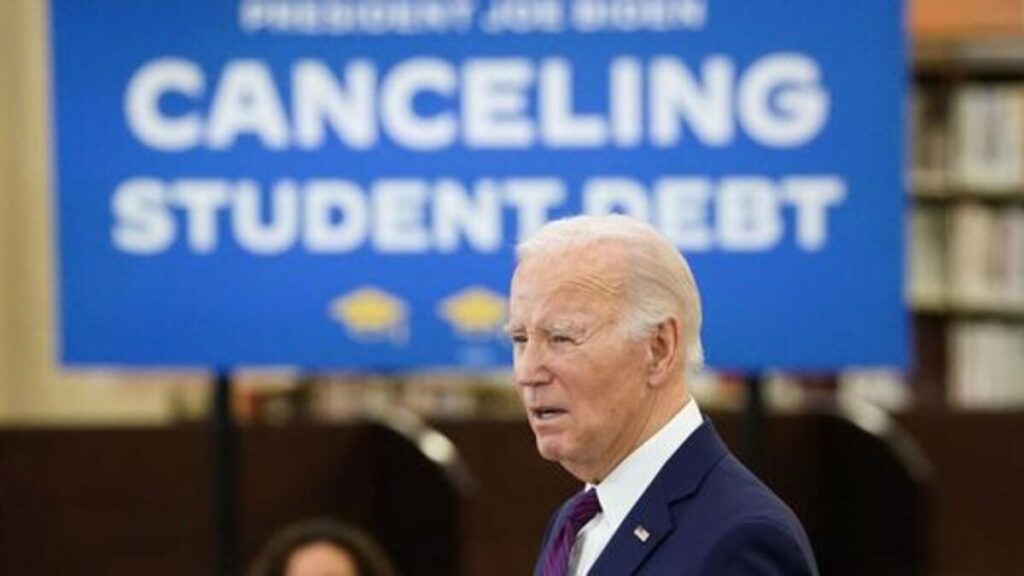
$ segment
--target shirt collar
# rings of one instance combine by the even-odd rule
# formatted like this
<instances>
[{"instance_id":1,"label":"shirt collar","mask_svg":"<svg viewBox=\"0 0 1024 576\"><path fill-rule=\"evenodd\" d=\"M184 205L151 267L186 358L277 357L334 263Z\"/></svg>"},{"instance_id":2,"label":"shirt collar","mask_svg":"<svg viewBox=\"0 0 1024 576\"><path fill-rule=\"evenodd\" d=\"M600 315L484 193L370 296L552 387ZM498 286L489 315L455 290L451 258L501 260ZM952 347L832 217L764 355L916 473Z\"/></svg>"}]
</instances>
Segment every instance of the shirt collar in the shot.
<instances>
[{"instance_id":1,"label":"shirt collar","mask_svg":"<svg viewBox=\"0 0 1024 576\"><path fill-rule=\"evenodd\" d=\"M605 520L616 526L620 524L661 469L674 453L703 422L703 418L695 400L691 398L664 426L630 454L602 481L596 485L587 484L587 488L595 487L601 506L602 514Z\"/></svg>"}]
</instances>

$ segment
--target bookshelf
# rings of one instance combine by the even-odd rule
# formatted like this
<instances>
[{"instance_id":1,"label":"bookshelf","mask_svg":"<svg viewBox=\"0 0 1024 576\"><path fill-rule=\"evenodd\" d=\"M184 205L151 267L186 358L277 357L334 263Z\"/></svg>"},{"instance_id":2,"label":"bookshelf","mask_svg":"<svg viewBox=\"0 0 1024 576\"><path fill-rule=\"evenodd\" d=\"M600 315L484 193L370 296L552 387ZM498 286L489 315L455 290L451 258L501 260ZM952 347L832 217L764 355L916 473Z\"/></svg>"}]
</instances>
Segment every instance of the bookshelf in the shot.
<instances>
[{"instance_id":1,"label":"bookshelf","mask_svg":"<svg viewBox=\"0 0 1024 576\"><path fill-rule=\"evenodd\" d=\"M917 42L914 47L914 82L909 106L912 168L910 178L908 233L908 296L914 315L916 366L910 378L919 404L971 410L1024 409L1024 36L1008 37Z\"/></svg>"}]
</instances>

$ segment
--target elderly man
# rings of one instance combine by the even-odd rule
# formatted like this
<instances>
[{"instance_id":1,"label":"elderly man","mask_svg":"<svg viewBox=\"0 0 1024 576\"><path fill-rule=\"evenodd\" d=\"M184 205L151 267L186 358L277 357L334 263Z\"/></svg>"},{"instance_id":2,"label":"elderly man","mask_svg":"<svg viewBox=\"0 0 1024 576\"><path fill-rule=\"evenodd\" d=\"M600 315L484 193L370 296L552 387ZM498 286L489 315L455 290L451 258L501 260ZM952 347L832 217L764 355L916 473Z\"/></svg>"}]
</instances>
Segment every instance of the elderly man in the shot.
<instances>
[{"instance_id":1,"label":"elderly man","mask_svg":"<svg viewBox=\"0 0 1024 576\"><path fill-rule=\"evenodd\" d=\"M808 575L818 573L806 535L792 512L726 449L687 391L687 368L702 363L700 299L694 279L682 256L649 225L621 216L577 217L550 223L518 247L519 263L511 284L509 333L514 345L514 375L541 457L557 462L587 486L557 511L547 531L535 571L538 576L586 575Z\"/></svg>"}]
</instances>

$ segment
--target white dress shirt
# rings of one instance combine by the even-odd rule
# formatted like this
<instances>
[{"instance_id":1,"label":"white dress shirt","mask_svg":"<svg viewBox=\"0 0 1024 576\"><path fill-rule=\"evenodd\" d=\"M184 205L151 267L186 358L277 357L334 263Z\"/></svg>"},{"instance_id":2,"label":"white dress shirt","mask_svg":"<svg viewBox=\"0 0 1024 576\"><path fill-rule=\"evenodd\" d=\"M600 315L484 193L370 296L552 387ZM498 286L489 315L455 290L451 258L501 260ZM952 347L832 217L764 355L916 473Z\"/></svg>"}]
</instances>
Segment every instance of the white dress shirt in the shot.
<instances>
[{"instance_id":1,"label":"white dress shirt","mask_svg":"<svg viewBox=\"0 0 1024 576\"><path fill-rule=\"evenodd\" d=\"M627 515L670 457L704 421L695 400L691 398L683 408L657 432L629 455L603 480L594 487L603 510L581 529L571 554L568 575L573 576L583 576L588 573Z\"/></svg>"}]
</instances>

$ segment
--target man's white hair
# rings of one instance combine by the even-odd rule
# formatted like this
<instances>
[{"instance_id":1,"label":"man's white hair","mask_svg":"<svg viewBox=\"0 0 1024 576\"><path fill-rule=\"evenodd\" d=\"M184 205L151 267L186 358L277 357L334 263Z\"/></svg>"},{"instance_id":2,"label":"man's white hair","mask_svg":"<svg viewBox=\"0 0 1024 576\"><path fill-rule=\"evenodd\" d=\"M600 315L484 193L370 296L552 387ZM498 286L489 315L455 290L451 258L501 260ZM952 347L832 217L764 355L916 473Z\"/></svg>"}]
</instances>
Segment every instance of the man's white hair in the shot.
<instances>
[{"instance_id":1,"label":"man's white hair","mask_svg":"<svg viewBox=\"0 0 1024 576\"><path fill-rule=\"evenodd\" d=\"M682 356L683 365L695 370L703 364L703 349L700 337L702 317L700 297L696 283L686 259L654 228L645 222L622 215L615 214L595 216L577 216L549 222L517 246L516 253L520 262L537 255L554 255L579 248L609 244L625 249L630 268L623 271L627 281L625 328L631 336L638 337L649 334L651 329L671 315L678 315L682 325Z\"/></svg>"}]
</instances>

